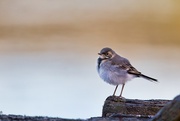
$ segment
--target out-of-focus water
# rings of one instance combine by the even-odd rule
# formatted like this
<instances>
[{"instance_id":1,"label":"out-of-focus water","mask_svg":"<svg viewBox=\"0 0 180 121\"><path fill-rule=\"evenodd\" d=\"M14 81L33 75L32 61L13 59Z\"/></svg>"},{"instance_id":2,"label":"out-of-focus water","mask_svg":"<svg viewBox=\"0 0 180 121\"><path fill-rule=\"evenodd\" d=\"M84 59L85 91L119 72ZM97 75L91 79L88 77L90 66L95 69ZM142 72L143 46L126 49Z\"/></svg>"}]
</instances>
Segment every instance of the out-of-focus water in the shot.
<instances>
[{"instance_id":1,"label":"out-of-focus water","mask_svg":"<svg viewBox=\"0 0 180 121\"><path fill-rule=\"evenodd\" d=\"M85 45L70 43L66 47L60 42L53 46L64 47L62 50L60 49L55 50L52 48L47 51L33 52L18 52L0 53L0 81L1 109L4 113L9 114L41 115L74 118L85 118L93 116L100 116L105 98L113 93L114 87L102 81L98 76L96 70L96 66L97 52L104 46L92 47L92 45ZM139 45L124 44L126 45L111 46L119 53L129 58L134 66L143 73L158 79L160 83L152 83L143 79L135 79L130 82L128 82L124 89L123 96L127 98L144 99L171 99L177 95L180 91L179 89L180 81L179 81L180 57L178 53L180 49L172 47L151 46L143 44ZM49 45L44 43L43 45L48 47ZM120 90L116 92L119 96ZM79 45L86 46L81 48Z\"/></svg>"},{"instance_id":2,"label":"out-of-focus water","mask_svg":"<svg viewBox=\"0 0 180 121\"><path fill-rule=\"evenodd\" d=\"M163 4L152 2L145 2L138 4L130 0L121 2L98 3L89 2L89 4L83 2L80 6L79 2L72 4L69 2L50 2L46 1L41 3L41 7L34 1L25 2L18 0L19 2L12 3L11 1L4 2L0 2L0 33L0 94L1 98L0 103L0 111L6 114L34 115L51 116L67 118L87 118L95 116L101 116L102 108L105 99L113 93L115 87L104 82L99 77L96 70L96 60L98 57L97 53L104 47L110 47L123 56L129 59L133 66L143 73L158 79L159 83L153 83L140 78L135 79L127 83L124 89L123 96L127 98L140 99L172 99L180 93L179 68L180 70L180 35L179 11L179 6L174 2L161 1ZM116 94L119 95L121 86Z\"/></svg>"}]
</instances>

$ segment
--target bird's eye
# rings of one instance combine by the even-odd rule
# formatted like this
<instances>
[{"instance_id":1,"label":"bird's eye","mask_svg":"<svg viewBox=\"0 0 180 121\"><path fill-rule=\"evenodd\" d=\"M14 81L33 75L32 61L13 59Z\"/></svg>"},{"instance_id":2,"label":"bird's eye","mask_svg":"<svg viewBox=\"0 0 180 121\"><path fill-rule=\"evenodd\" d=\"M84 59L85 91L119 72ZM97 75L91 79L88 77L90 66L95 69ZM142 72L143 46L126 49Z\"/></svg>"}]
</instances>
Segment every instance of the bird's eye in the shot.
<instances>
[{"instance_id":1,"label":"bird's eye","mask_svg":"<svg viewBox=\"0 0 180 121\"><path fill-rule=\"evenodd\" d=\"M110 55L108 54L110 53L105 53L106 56Z\"/></svg>"}]
</instances>

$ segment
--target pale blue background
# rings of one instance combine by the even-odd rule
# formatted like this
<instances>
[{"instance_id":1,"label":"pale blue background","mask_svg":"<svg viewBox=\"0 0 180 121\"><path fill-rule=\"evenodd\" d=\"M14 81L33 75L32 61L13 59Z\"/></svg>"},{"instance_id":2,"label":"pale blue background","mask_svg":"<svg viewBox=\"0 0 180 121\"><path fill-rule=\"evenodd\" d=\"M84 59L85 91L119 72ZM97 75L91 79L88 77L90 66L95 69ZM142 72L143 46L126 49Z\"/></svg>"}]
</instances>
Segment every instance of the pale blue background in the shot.
<instances>
[{"instance_id":1,"label":"pale blue background","mask_svg":"<svg viewBox=\"0 0 180 121\"><path fill-rule=\"evenodd\" d=\"M37 116L50 116L68 118L87 118L95 116L101 116L103 103L108 96L112 95L115 87L103 82L99 77L96 70L96 60L98 57L97 53L104 47L109 46L122 56L127 57L136 68L143 73L158 79L160 83L153 83L143 79L135 79L127 84L124 89L123 96L127 98L136 99L172 99L180 93L180 83L179 79L180 61L180 38L179 31L180 33L179 11L179 2L173 2L161 0L160 2L154 1L135 1L131 0L119 1L99 0L101 1L91 0L84 1L78 0L74 1L44 0L40 1L32 0L17 0L13 1L7 0L0 1L0 94L0 110L5 114L11 114ZM121 86L116 94L119 95Z\"/></svg>"}]
</instances>

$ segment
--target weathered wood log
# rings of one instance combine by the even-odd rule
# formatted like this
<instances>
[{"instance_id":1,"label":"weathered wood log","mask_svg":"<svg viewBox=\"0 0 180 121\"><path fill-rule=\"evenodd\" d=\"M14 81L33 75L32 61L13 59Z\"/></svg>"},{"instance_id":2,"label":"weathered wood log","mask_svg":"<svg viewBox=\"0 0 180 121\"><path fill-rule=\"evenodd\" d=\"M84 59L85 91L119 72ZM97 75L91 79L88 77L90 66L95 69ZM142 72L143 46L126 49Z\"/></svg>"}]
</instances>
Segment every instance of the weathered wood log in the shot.
<instances>
[{"instance_id":1,"label":"weathered wood log","mask_svg":"<svg viewBox=\"0 0 180 121\"><path fill-rule=\"evenodd\" d=\"M6 115L2 114L4 115L0 115L0 121L148 121L147 118L139 117L124 116L120 117L94 117L87 119L70 119L60 118L48 117L36 116L32 117L34 116L30 116L14 115Z\"/></svg>"},{"instance_id":2,"label":"weathered wood log","mask_svg":"<svg viewBox=\"0 0 180 121\"><path fill-rule=\"evenodd\" d=\"M157 112L169 102L171 101L169 100L147 100L127 99L123 99L118 97L112 96L111 96L107 98L104 104L103 109L102 116L105 117L110 117L120 115L128 116L128 115L132 116L136 116L136 115L144 117L150 117L154 116Z\"/></svg>"},{"instance_id":3,"label":"weathered wood log","mask_svg":"<svg viewBox=\"0 0 180 121\"><path fill-rule=\"evenodd\" d=\"M69 119L54 117L50 117L36 116L29 116L15 115L9 115L1 114L0 117L0 121L85 121L81 119Z\"/></svg>"}]
</instances>

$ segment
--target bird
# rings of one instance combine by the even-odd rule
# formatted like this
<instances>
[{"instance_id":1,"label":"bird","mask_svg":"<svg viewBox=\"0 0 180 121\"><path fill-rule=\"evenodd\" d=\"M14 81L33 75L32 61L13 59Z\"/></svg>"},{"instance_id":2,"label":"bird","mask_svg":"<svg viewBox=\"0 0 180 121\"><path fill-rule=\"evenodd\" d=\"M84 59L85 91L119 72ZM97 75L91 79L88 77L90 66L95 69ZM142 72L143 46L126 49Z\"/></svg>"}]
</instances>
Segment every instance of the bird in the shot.
<instances>
[{"instance_id":1,"label":"bird","mask_svg":"<svg viewBox=\"0 0 180 121\"><path fill-rule=\"evenodd\" d=\"M113 96L115 96L116 91L119 85L122 85L121 91L119 97L122 98L123 98L122 95L124 87L126 82L131 80L137 77L141 77L150 81L158 82L158 80L154 78L147 76L143 74L131 65L130 61L127 59L117 54L115 51L108 47L104 47L98 54L99 56L97 60L97 70L99 75L101 79L110 84L116 86L114 91Z\"/></svg>"}]
</instances>

